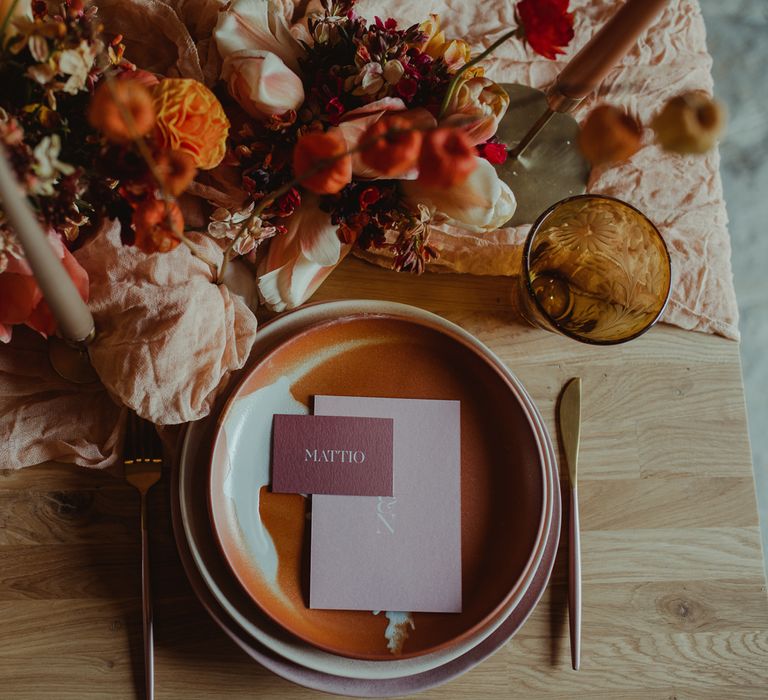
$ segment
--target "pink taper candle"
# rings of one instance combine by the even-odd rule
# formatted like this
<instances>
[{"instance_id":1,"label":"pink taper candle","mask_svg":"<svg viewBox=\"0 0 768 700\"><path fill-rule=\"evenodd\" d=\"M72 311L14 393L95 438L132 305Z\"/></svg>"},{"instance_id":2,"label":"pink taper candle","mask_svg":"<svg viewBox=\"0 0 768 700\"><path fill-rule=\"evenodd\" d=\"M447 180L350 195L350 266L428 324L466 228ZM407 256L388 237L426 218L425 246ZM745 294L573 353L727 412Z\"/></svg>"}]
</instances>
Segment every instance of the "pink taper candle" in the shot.
<instances>
[{"instance_id":1,"label":"pink taper candle","mask_svg":"<svg viewBox=\"0 0 768 700\"><path fill-rule=\"evenodd\" d=\"M669 0L627 0L620 8L571 60L559 75L548 93L550 107L556 111L566 111L576 102L594 91L609 72L635 44L638 38L647 28Z\"/></svg>"},{"instance_id":2,"label":"pink taper candle","mask_svg":"<svg viewBox=\"0 0 768 700\"><path fill-rule=\"evenodd\" d=\"M70 277L55 253L18 183L9 163L4 149L0 146L0 198L3 210L19 241L44 297L56 321L59 334L68 341L81 342L89 339L94 329L94 320L87 306L83 301Z\"/></svg>"}]
</instances>

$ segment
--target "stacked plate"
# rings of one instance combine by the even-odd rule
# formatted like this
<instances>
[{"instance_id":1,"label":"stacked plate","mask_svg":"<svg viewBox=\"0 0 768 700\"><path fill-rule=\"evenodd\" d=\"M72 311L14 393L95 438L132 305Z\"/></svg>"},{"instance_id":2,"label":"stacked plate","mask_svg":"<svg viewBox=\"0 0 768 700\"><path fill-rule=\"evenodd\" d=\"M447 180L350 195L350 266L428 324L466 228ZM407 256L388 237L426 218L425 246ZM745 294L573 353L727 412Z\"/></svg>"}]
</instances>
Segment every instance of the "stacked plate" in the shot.
<instances>
[{"instance_id":1,"label":"stacked plate","mask_svg":"<svg viewBox=\"0 0 768 700\"><path fill-rule=\"evenodd\" d=\"M189 425L182 440L172 488L174 527L181 559L195 592L217 623L250 656L282 677L311 688L359 697L382 697L412 693L441 684L465 672L504 645L529 616L543 592L552 569L560 530L560 490L555 454L541 416L520 382L489 349L461 328L437 316L406 305L373 301L340 301L307 306L280 317L261 328L249 362L236 387L208 419ZM306 539L310 502L302 496L269 492L267 463L272 414L308 411L313 394L449 399L461 401L462 614L311 610L305 605L308 570Z\"/></svg>"}]
</instances>

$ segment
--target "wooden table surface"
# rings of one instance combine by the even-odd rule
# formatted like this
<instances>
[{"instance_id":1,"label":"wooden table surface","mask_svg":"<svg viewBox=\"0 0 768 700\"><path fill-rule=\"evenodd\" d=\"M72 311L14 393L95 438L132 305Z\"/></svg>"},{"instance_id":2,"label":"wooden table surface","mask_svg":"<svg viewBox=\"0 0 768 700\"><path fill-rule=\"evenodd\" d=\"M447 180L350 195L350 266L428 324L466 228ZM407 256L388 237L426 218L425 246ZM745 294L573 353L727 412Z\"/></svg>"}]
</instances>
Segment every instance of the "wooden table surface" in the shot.
<instances>
[{"instance_id":1,"label":"wooden table surface","mask_svg":"<svg viewBox=\"0 0 768 700\"><path fill-rule=\"evenodd\" d=\"M511 300L512 280L449 275L404 276L347 260L315 298L378 298L407 302L436 312L468 328L502 357L528 388L553 432L555 398L566 379L579 374L585 382L580 477L584 595L582 671L570 670L567 624L567 551L561 546L550 586L531 618L504 649L461 678L420 696L425 698L689 698L714 700L768 698L768 609L737 343L661 325L627 346L603 349L587 346L521 325ZM131 489L108 474L60 465L44 465L17 472L0 472L0 698L14 700L49 698L139 698L142 669L140 606L138 498ZM324 697L278 678L248 658L212 622L192 594L176 555L169 514L167 473L150 498L156 617L156 685L158 698L235 698L284 699Z\"/></svg>"}]
</instances>

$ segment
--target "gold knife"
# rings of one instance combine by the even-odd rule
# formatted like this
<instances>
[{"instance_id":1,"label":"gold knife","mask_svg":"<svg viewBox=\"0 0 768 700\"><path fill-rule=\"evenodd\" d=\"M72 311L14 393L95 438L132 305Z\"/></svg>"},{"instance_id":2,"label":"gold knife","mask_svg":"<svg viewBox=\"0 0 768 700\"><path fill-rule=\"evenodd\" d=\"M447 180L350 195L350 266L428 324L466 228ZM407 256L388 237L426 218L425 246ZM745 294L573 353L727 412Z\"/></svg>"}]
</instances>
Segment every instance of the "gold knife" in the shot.
<instances>
[{"instance_id":1,"label":"gold knife","mask_svg":"<svg viewBox=\"0 0 768 700\"><path fill-rule=\"evenodd\" d=\"M560 397L559 410L559 427L568 470L570 490L569 549L569 622L572 668L579 671L581 651L581 563L577 479L577 468L581 423L581 379L577 376L567 383Z\"/></svg>"}]
</instances>

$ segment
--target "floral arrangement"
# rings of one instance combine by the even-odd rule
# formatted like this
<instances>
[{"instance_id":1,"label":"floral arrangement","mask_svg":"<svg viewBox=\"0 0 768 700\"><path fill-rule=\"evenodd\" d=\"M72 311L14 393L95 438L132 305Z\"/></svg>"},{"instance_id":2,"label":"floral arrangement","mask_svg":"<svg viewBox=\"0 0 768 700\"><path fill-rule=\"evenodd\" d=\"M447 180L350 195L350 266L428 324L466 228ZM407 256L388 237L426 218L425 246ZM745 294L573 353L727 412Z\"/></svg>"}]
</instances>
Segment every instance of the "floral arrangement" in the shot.
<instances>
[{"instance_id":1,"label":"floral arrangement","mask_svg":"<svg viewBox=\"0 0 768 700\"><path fill-rule=\"evenodd\" d=\"M302 304L353 247L386 252L395 270L419 273L440 254L430 239L436 227L454 227L480 235L501 227L515 212L515 197L493 168L507 158L507 147L495 134L510 102L506 92L485 74L482 61L506 40L517 40L549 60L561 54L572 39L574 18L566 0L519 0L515 6L516 23L477 56L462 39L447 37L436 14L405 28L392 19L360 17L352 0L324 0L300 22L289 22L277 0L238 0L216 5L208 39L216 59L207 86L193 78L158 75L128 61L119 27L104 27L96 7L79 0L0 0L0 143L56 251L85 299L89 280L73 255L106 219L119 221L122 242L148 254L167 253L182 244L211 267L211 281L221 282L229 262L239 256L249 263L263 302L278 311ZM56 327L17 242L0 213L0 340L8 342L13 324L25 324L48 336ZM713 143L722 125L722 114L708 97L691 93L665 106L651 124L662 147L684 152L703 151ZM640 147L642 128L634 117L604 104L585 121L580 147L596 167L629 158ZM200 236L211 238L222 254L215 262L205 256Z\"/></svg>"},{"instance_id":2,"label":"floral arrangement","mask_svg":"<svg viewBox=\"0 0 768 700\"><path fill-rule=\"evenodd\" d=\"M148 253L169 250L185 240L183 218L173 197L181 195L200 169L217 167L224 155L229 123L219 102L210 90L195 80L161 79L124 60L120 34L109 34L100 22L96 8L78 0L57 3L35 0L32 4L16 1L3 3L0 55L0 141L48 237L84 298L88 295L88 278L69 250L79 247L103 217L121 220L125 243L134 244ZM10 341L12 324L24 323L44 335L52 334L56 326L22 253L0 210L0 341Z\"/></svg>"},{"instance_id":3,"label":"floral arrangement","mask_svg":"<svg viewBox=\"0 0 768 700\"><path fill-rule=\"evenodd\" d=\"M278 311L303 302L352 246L389 250L395 270L421 272L438 253L430 243L430 229L437 224L449 224L480 233L497 229L514 214L515 197L492 166L506 160L507 148L494 135L510 101L505 91L486 76L479 61L510 36L522 38L538 52L553 59L573 37L572 16L562 0L541 3L524 0L516 6L519 25L474 60L467 42L446 37L435 14L417 26L401 27L392 19L369 21L355 13L354 0L326 0L321 10L309 15L306 24L291 30L265 1L235 0L220 15L213 35L223 61L221 77L240 114L230 136L227 164L235 173L241 195L236 206L216 208L207 231L213 236L229 239L228 255L251 255L263 244L269 247L259 266L259 289L264 300Z\"/></svg>"}]
</instances>

